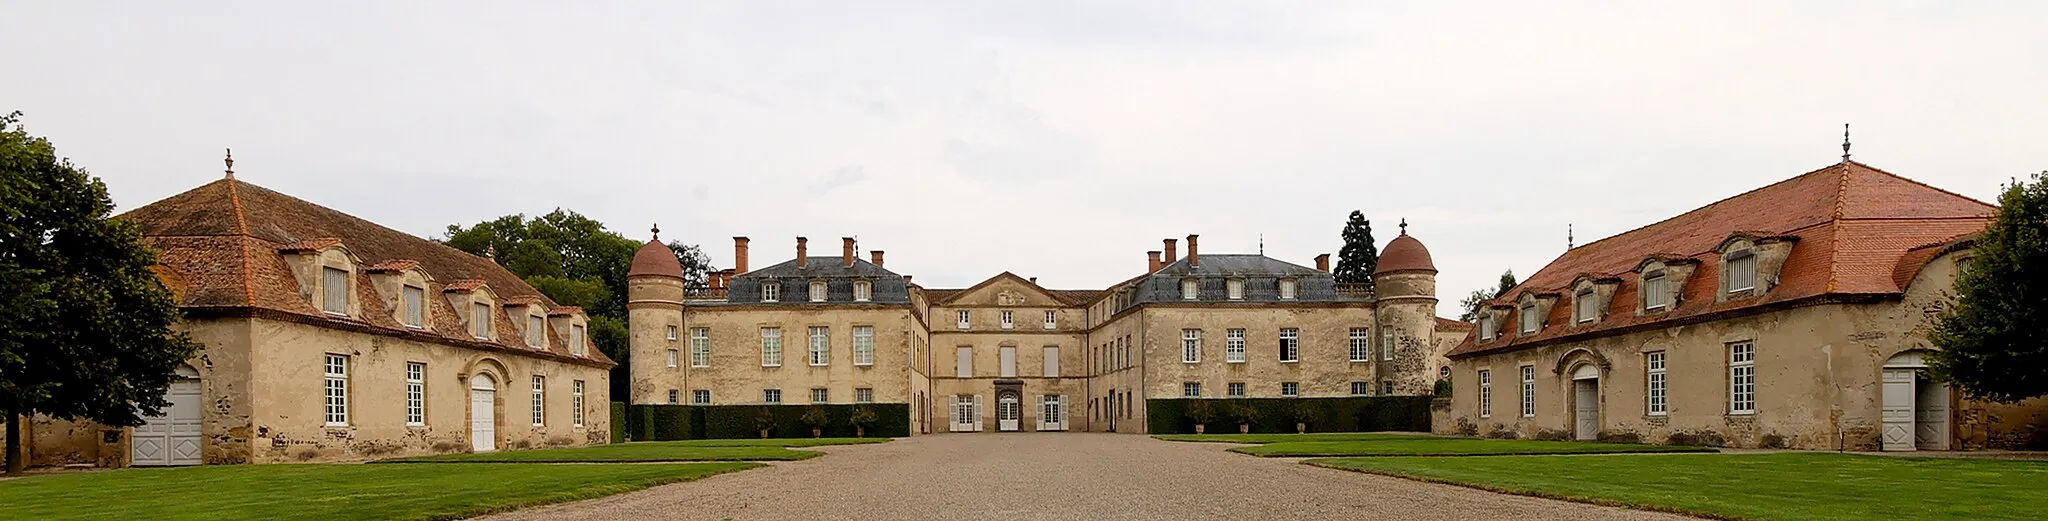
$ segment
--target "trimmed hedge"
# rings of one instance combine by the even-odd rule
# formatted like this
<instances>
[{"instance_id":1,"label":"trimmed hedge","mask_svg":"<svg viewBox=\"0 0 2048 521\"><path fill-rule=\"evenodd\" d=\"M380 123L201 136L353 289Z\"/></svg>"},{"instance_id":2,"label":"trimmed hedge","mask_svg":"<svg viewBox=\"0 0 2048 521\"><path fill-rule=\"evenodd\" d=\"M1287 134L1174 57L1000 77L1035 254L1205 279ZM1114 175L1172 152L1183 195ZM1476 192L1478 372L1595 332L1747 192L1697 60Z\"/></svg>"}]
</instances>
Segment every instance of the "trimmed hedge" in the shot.
<instances>
[{"instance_id":1,"label":"trimmed hedge","mask_svg":"<svg viewBox=\"0 0 2048 521\"><path fill-rule=\"evenodd\" d=\"M1237 407L1249 406L1257 416L1250 427L1253 433L1295 433L1295 409L1299 408L1309 432L1365 432L1390 431L1431 432L1430 396L1373 396L1369 397L1306 398L1147 399L1148 428L1151 434L1186 434L1195 432L1195 421L1187 415L1188 407L1196 401L1208 402L1216 411L1216 418L1208 424L1211 433L1236 433L1239 422L1232 410Z\"/></svg>"},{"instance_id":2,"label":"trimmed hedge","mask_svg":"<svg viewBox=\"0 0 2048 521\"><path fill-rule=\"evenodd\" d=\"M627 406L624 402L610 402L610 419L609 423L611 443L622 443L626 441L628 429Z\"/></svg>"},{"instance_id":3,"label":"trimmed hedge","mask_svg":"<svg viewBox=\"0 0 2048 521\"><path fill-rule=\"evenodd\" d=\"M625 415L630 423L628 431L634 441L663 441L695 439L759 438L759 419L764 410L771 419L770 436L777 438L811 438L811 426L801 418L813 405L632 405ZM850 421L856 407L869 407L877 419L867 427L866 437L907 437L910 433L908 404L892 403L852 405L817 405L826 411L829 421L823 428L823 437L854 437L857 431Z\"/></svg>"}]
</instances>

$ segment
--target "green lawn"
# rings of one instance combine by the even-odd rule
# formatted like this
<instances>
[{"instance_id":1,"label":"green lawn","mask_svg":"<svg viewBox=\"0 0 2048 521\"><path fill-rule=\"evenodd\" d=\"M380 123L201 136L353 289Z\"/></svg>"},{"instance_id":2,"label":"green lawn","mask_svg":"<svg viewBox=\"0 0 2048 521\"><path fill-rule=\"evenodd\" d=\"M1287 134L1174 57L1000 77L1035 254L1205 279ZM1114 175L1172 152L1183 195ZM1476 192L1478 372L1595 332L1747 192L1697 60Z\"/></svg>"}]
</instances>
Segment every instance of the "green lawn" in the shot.
<instances>
[{"instance_id":1,"label":"green lawn","mask_svg":"<svg viewBox=\"0 0 2048 521\"><path fill-rule=\"evenodd\" d=\"M1912 458L1814 453L1774 453L1766 454L1708 454L1480 457L1468 458L1386 457L1309 460L1308 464L1461 485L1502 492L1734 519L1779 520L1964 519L2042 519L2048 512L2048 462L1962 459Z\"/></svg>"},{"instance_id":2,"label":"green lawn","mask_svg":"<svg viewBox=\"0 0 2048 521\"><path fill-rule=\"evenodd\" d=\"M1440 439L1435 436L1413 433L1392 433L1372 432L1370 433L1320 433L1298 434L1199 434L1157 435L1153 438L1167 441L1188 442L1210 442L1255 444L1316 441L1368 441L1402 439Z\"/></svg>"},{"instance_id":3,"label":"green lawn","mask_svg":"<svg viewBox=\"0 0 2048 521\"><path fill-rule=\"evenodd\" d=\"M722 447L808 447L838 445L872 444L890 442L892 438L772 438L768 439L709 439L656 442L633 442L633 444L647 443L670 444L681 446Z\"/></svg>"},{"instance_id":4,"label":"green lawn","mask_svg":"<svg viewBox=\"0 0 2048 521\"><path fill-rule=\"evenodd\" d=\"M594 498L760 466L752 463L694 463L688 464L605 465L481 464L407 465L296 464L292 465L229 465L166 469L131 469L42 476L0 481L0 519L50 521L89 520L273 520L292 519L371 520L438 520L457 519L539 505Z\"/></svg>"},{"instance_id":5,"label":"green lawn","mask_svg":"<svg viewBox=\"0 0 2048 521\"><path fill-rule=\"evenodd\" d=\"M1714 449L1680 446L1557 441L1510 440L1435 437L1352 441L1308 441L1275 443L1229 449L1234 452L1266 457L1402 456L1482 456L1505 455L1631 453L1658 452L1714 452Z\"/></svg>"},{"instance_id":6,"label":"green lawn","mask_svg":"<svg viewBox=\"0 0 2048 521\"><path fill-rule=\"evenodd\" d=\"M825 438L821 439L730 439L624 443L571 448L542 449L473 454L461 453L389 459L377 463L623 463L713 461L787 461L808 459L822 454L814 451L792 450L784 447L809 447L830 445L877 443L891 441L887 438Z\"/></svg>"}]
</instances>

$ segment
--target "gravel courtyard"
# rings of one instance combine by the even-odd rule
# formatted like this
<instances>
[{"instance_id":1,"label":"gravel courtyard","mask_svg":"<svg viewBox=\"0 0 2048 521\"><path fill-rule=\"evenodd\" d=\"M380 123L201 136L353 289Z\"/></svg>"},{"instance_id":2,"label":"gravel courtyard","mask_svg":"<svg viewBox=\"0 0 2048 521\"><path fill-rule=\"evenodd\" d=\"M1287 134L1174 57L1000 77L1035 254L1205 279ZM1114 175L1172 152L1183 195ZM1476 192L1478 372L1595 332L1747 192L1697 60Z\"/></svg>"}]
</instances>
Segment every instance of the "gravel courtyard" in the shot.
<instances>
[{"instance_id":1,"label":"gravel courtyard","mask_svg":"<svg viewBox=\"0 0 2048 521\"><path fill-rule=\"evenodd\" d=\"M1678 520L1680 516L1498 494L1469 489L1300 465L1290 459L1260 458L1224 452L1226 444L1165 442L1138 435L1021 433L924 436L875 445L819 447L827 456L598 499L485 517L491 520L776 520L780 519L1031 520L1115 519L1134 520L1230 519L1235 520L1396 519L1403 520L1569 519L1574 520Z\"/></svg>"}]
</instances>

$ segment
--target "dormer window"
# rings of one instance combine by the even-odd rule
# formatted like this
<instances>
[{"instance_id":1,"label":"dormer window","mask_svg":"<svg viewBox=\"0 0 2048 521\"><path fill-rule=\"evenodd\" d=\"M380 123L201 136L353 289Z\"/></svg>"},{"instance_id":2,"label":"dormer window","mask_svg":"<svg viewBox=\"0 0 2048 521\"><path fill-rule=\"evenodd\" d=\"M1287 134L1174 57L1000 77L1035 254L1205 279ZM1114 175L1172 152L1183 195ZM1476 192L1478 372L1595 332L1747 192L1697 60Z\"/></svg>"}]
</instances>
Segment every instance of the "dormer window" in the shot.
<instances>
[{"instance_id":1,"label":"dormer window","mask_svg":"<svg viewBox=\"0 0 2048 521\"><path fill-rule=\"evenodd\" d=\"M491 339L493 330L491 315L491 305L484 303L473 303L470 319L472 335L478 339L485 340Z\"/></svg>"},{"instance_id":2,"label":"dormer window","mask_svg":"<svg viewBox=\"0 0 2048 521\"><path fill-rule=\"evenodd\" d=\"M545 320L542 316L536 315L529 315L529 319L525 336L528 346L538 349L545 347L544 340Z\"/></svg>"},{"instance_id":3,"label":"dormer window","mask_svg":"<svg viewBox=\"0 0 2048 521\"><path fill-rule=\"evenodd\" d=\"M1281 279L1279 282L1279 299L1296 299L1296 289L1297 281L1294 279Z\"/></svg>"},{"instance_id":4,"label":"dormer window","mask_svg":"<svg viewBox=\"0 0 2048 521\"><path fill-rule=\"evenodd\" d=\"M586 329L584 325L574 325L571 327L570 350L573 355L581 357L587 356L586 335Z\"/></svg>"},{"instance_id":5,"label":"dormer window","mask_svg":"<svg viewBox=\"0 0 2048 521\"><path fill-rule=\"evenodd\" d=\"M1726 262L1727 269L1724 275L1728 294L1732 295L1753 291L1756 286L1757 260L1753 251L1745 249L1736 251L1728 254Z\"/></svg>"},{"instance_id":6,"label":"dormer window","mask_svg":"<svg viewBox=\"0 0 2048 521\"><path fill-rule=\"evenodd\" d=\"M1493 339L1498 335L1497 326L1491 315L1482 315L1478 320L1479 339L1483 341L1488 341Z\"/></svg>"},{"instance_id":7,"label":"dormer window","mask_svg":"<svg viewBox=\"0 0 2048 521\"><path fill-rule=\"evenodd\" d=\"M809 300L812 302L823 302L827 300L827 283L824 281L812 281L809 285Z\"/></svg>"},{"instance_id":8,"label":"dormer window","mask_svg":"<svg viewBox=\"0 0 2048 521\"><path fill-rule=\"evenodd\" d=\"M1227 298L1231 300L1240 300L1244 299L1244 279L1231 279L1227 281Z\"/></svg>"},{"instance_id":9,"label":"dormer window","mask_svg":"<svg viewBox=\"0 0 2048 521\"><path fill-rule=\"evenodd\" d=\"M871 283L867 281L855 281L853 287L854 300L858 302L866 302L872 300L872 290Z\"/></svg>"},{"instance_id":10,"label":"dormer window","mask_svg":"<svg viewBox=\"0 0 2048 521\"><path fill-rule=\"evenodd\" d=\"M768 281L763 281L761 288L761 302L779 302L780 285L775 281L770 280Z\"/></svg>"},{"instance_id":11,"label":"dormer window","mask_svg":"<svg viewBox=\"0 0 2048 521\"><path fill-rule=\"evenodd\" d=\"M1670 294L1666 285L1667 280L1663 269L1646 272L1643 276L1639 291L1642 297L1642 306L1645 311L1656 311L1665 309L1669 306Z\"/></svg>"},{"instance_id":12,"label":"dormer window","mask_svg":"<svg viewBox=\"0 0 2048 521\"><path fill-rule=\"evenodd\" d=\"M424 289L416 286L407 285L402 288L402 300L404 325L413 328L423 328L425 303L424 296Z\"/></svg>"},{"instance_id":13,"label":"dormer window","mask_svg":"<svg viewBox=\"0 0 2048 521\"><path fill-rule=\"evenodd\" d=\"M323 301L322 310L329 315L348 316L348 300L349 274L347 270L326 266L323 270L324 275L323 286Z\"/></svg>"},{"instance_id":14,"label":"dormer window","mask_svg":"<svg viewBox=\"0 0 2048 521\"><path fill-rule=\"evenodd\" d=\"M1594 290L1590 288L1586 288L1577 292L1574 301L1574 318L1576 323L1584 324L1594 321L1599 314L1598 303Z\"/></svg>"},{"instance_id":15,"label":"dormer window","mask_svg":"<svg viewBox=\"0 0 2048 521\"><path fill-rule=\"evenodd\" d=\"M1537 332L1540 328L1540 325L1537 312L1537 307L1532 303L1522 305L1519 309L1519 317L1520 329L1523 334L1529 334Z\"/></svg>"},{"instance_id":16,"label":"dormer window","mask_svg":"<svg viewBox=\"0 0 2048 521\"><path fill-rule=\"evenodd\" d=\"M1182 280L1181 287L1182 298L1185 300L1197 300L1199 295L1199 280L1190 278Z\"/></svg>"}]
</instances>

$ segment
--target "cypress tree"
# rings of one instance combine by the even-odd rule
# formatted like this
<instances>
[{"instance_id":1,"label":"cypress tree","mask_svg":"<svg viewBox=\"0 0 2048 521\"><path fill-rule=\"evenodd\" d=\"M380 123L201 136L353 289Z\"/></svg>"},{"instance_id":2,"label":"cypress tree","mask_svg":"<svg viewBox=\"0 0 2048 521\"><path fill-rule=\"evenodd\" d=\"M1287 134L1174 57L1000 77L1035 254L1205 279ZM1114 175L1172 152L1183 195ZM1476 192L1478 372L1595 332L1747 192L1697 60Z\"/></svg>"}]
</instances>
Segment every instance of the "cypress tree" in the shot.
<instances>
[{"instance_id":1,"label":"cypress tree","mask_svg":"<svg viewBox=\"0 0 2048 521\"><path fill-rule=\"evenodd\" d=\"M1334 273L1336 281L1340 283L1372 283L1372 274L1376 267L1378 254L1371 230L1369 220L1365 219L1360 211L1354 210L1350 215L1342 234L1344 245L1339 253L1339 261Z\"/></svg>"}]
</instances>

